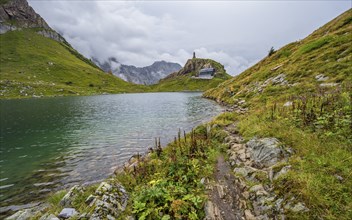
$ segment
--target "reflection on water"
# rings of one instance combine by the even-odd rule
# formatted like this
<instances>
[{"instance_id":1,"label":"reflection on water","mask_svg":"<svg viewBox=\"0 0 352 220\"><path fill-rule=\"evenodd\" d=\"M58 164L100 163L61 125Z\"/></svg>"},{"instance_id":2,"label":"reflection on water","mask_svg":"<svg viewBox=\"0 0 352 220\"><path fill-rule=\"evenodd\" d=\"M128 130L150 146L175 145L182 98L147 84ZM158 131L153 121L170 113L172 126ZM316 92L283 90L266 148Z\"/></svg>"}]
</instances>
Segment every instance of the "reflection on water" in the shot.
<instances>
[{"instance_id":1,"label":"reflection on water","mask_svg":"<svg viewBox=\"0 0 352 220\"><path fill-rule=\"evenodd\" d=\"M121 165L130 157L137 152L142 153L154 144L154 137L160 137L164 145L171 140L177 133L179 128L188 131L196 125L209 119L220 112L221 108L213 102L200 97L201 93L148 93L144 94L129 94L83 97L72 97L18 100L0 100L1 109L0 162L1 173L0 178L0 206L6 206L14 204L22 204L41 198L51 191L69 185L100 180L111 174L116 167Z\"/></svg>"}]
</instances>

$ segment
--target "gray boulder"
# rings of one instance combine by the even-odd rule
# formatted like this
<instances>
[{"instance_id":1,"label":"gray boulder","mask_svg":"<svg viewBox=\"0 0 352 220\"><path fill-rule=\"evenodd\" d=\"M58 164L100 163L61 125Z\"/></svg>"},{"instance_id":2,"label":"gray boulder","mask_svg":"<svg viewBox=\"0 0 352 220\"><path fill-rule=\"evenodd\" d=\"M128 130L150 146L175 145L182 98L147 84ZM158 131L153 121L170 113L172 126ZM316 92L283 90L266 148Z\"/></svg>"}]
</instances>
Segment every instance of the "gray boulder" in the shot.
<instances>
[{"instance_id":1,"label":"gray boulder","mask_svg":"<svg viewBox=\"0 0 352 220\"><path fill-rule=\"evenodd\" d=\"M31 209L23 209L25 210L21 210L15 213L9 217L5 218L5 220L25 220L30 219L35 215L35 211L34 213Z\"/></svg>"},{"instance_id":2,"label":"gray boulder","mask_svg":"<svg viewBox=\"0 0 352 220\"><path fill-rule=\"evenodd\" d=\"M264 167L269 167L275 164L282 159L287 157L288 155L281 145L279 141L275 138L265 138L259 139L255 138L251 140L246 144L251 156L256 166L261 168Z\"/></svg>"},{"instance_id":3,"label":"gray boulder","mask_svg":"<svg viewBox=\"0 0 352 220\"><path fill-rule=\"evenodd\" d=\"M64 208L60 213L58 216L58 217L63 219L67 219L74 216L78 214L78 212L73 208Z\"/></svg>"},{"instance_id":4,"label":"gray boulder","mask_svg":"<svg viewBox=\"0 0 352 220\"><path fill-rule=\"evenodd\" d=\"M110 219L118 217L126 208L128 200L128 195L126 191L123 186L117 183L111 182L102 182L97 189L94 196L90 195L87 199L90 203L89 206L94 207L94 211L91 214L91 219L105 219L109 217Z\"/></svg>"},{"instance_id":5,"label":"gray boulder","mask_svg":"<svg viewBox=\"0 0 352 220\"><path fill-rule=\"evenodd\" d=\"M84 188L78 185L76 185L72 187L65 196L61 199L60 204L61 206L66 207L72 207L72 202L77 195L78 193L82 193L84 192Z\"/></svg>"}]
</instances>

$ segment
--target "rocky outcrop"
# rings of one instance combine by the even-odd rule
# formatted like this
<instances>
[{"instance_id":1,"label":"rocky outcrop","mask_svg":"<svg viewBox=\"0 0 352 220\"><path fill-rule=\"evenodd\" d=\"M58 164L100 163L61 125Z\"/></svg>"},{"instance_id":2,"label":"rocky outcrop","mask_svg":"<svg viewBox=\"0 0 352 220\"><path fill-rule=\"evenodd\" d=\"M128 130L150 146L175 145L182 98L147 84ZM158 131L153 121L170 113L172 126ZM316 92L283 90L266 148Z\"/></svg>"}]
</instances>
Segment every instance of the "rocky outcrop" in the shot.
<instances>
[{"instance_id":1,"label":"rocky outcrop","mask_svg":"<svg viewBox=\"0 0 352 220\"><path fill-rule=\"evenodd\" d=\"M47 220L70 219L74 218L83 219L90 219L94 220L101 219L117 219L126 208L129 197L124 187L120 184L113 180L107 180L101 183L94 193L88 196L83 200L88 207L87 212L83 213L79 213L74 207L82 205L80 199L77 205L77 197L82 195L87 192L86 188L82 186L76 185L71 188L61 200L59 204L62 209L57 216L53 215L49 210L50 206L47 204L40 204L35 207L20 210L11 216L6 218L6 220L13 220L17 219L24 220L36 218L40 216L40 220Z\"/></svg>"},{"instance_id":2,"label":"rocky outcrop","mask_svg":"<svg viewBox=\"0 0 352 220\"><path fill-rule=\"evenodd\" d=\"M239 198L239 203L243 212L243 218L248 220L251 219L255 220L264 219L284 219L287 212L306 212L310 210L304 204L294 197L286 197L275 193L273 181L285 175L290 171L291 167L288 163L288 158L293 153L292 149L286 147L277 139L272 137L266 138L254 138L243 144L243 138L238 133L233 125L226 129L228 136L225 140L229 147L228 154L230 163L236 176L235 183L241 190Z\"/></svg>"},{"instance_id":3,"label":"rocky outcrop","mask_svg":"<svg viewBox=\"0 0 352 220\"><path fill-rule=\"evenodd\" d=\"M169 75L165 79L173 78L177 76L189 75L193 76L197 76L197 75L201 69L206 68L214 68L215 70L215 75L221 72L225 72L224 67L222 64L214 65L214 61L212 61L208 59L203 59L195 58L193 59L188 59L184 67L180 70L179 71Z\"/></svg>"},{"instance_id":4,"label":"rocky outcrop","mask_svg":"<svg viewBox=\"0 0 352 220\"><path fill-rule=\"evenodd\" d=\"M125 65L118 62L116 58L111 57L107 61L103 62L99 62L95 57L91 59L102 69L106 72L112 73L114 75L126 81L131 82L137 84L142 84L149 85L158 83L159 80L166 77L170 74L174 72L179 71L182 67L177 63L168 62L164 61L155 61L152 65L144 67L137 67L130 65Z\"/></svg>"},{"instance_id":5,"label":"rocky outcrop","mask_svg":"<svg viewBox=\"0 0 352 220\"><path fill-rule=\"evenodd\" d=\"M36 32L41 35L61 42L65 42L64 38L59 34L55 31L51 29L44 19L38 14L34 10L28 3L26 0L10 0L0 6L0 34L3 34L9 31L11 31L26 28L37 28L42 29Z\"/></svg>"},{"instance_id":6,"label":"rocky outcrop","mask_svg":"<svg viewBox=\"0 0 352 220\"><path fill-rule=\"evenodd\" d=\"M34 11L32 7L31 8L26 0L9 0L8 2L0 6L0 22L2 23L9 22L13 22L17 27L26 28L39 28L50 29L49 25L47 24L43 18Z\"/></svg>"},{"instance_id":7,"label":"rocky outcrop","mask_svg":"<svg viewBox=\"0 0 352 220\"><path fill-rule=\"evenodd\" d=\"M83 193L85 190L85 188L78 185L76 185L72 187L68 192L61 200L59 203L62 207L72 207L73 205L72 203L75 198L76 198L79 193Z\"/></svg>"},{"instance_id":8,"label":"rocky outcrop","mask_svg":"<svg viewBox=\"0 0 352 220\"><path fill-rule=\"evenodd\" d=\"M124 187L118 183L114 182L102 182L97 189L94 195L87 196L86 202L90 207L94 208L92 213L84 214L90 216L90 219L113 219L118 217L126 208L128 200L128 195Z\"/></svg>"},{"instance_id":9,"label":"rocky outcrop","mask_svg":"<svg viewBox=\"0 0 352 220\"><path fill-rule=\"evenodd\" d=\"M31 219L35 216L45 211L49 208L49 205L45 203L41 203L36 206L31 208L26 208L18 211L12 215L4 219L7 220L26 220Z\"/></svg>"}]
</instances>

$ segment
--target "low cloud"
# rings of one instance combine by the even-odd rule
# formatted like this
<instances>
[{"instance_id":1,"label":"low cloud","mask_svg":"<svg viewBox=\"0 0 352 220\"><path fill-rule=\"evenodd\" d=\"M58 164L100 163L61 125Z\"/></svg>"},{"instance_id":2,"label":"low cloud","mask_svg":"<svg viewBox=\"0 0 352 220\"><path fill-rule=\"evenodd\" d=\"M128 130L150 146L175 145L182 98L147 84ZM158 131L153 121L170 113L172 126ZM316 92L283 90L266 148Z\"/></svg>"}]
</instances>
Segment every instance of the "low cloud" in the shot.
<instances>
[{"instance_id":1,"label":"low cloud","mask_svg":"<svg viewBox=\"0 0 352 220\"><path fill-rule=\"evenodd\" d=\"M101 61L114 57L121 63L130 65L141 66L149 65L158 60L163 60L180 63L182 66L192 55L194 50L198 57L210 58L222 63L230 74L238 74L266 55L268 49L273 46L277 49L285 44L303 37L348 8L348 2L283 2L272 2L268 3L235 1L231 2L223 1L217 2L149 1L44 1L29 0L30 5L47 21L49 25L63 35L72 46L88 58L94 57Z\"/></svg>"}]
</instances>

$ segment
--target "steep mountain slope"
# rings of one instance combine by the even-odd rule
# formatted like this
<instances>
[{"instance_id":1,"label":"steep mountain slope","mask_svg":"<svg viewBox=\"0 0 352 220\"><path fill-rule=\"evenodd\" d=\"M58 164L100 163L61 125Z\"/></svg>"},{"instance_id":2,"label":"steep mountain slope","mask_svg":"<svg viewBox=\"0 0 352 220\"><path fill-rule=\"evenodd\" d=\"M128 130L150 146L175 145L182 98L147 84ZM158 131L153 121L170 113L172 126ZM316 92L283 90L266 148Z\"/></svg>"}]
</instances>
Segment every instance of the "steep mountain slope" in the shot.
<instances>
[{"instance_id":1,"label":"steep mountain slope","mask_svg":"<svg viewBox=\"0 0 352 220\"><path fill-rule=\"evenodd\" d=\"M59 35L56 31L52 30L42 17L39 15L31 8L26 0L2 0L0 7L0 34L6 33L7 31L20 29L23 28L36 28L36 32L41 35L54 39L54 40L67 43L62 36Z\"/></svg>"},{"instance_id":2,"label":"steep mountain slope","mask_svg":"<svg viewBox=\"0 0 352 220\"><path fill-rule=\"evenodd\" d=\"M151 87L153 91L203 91L207 89L215 87L219 84L227 79L231 78L231 76L227 74L223 66L219 63L210 59L206 59L194 58L188 60L183 68L177 72L171 74L165 78L159 81L159 83ZM194 77L198 76L199 71L204 68L215 68L215 73L214 78L210 79L199 79Z\"/></svg>"},{"instance_id":3,"label":"steep mountain slope","mask_svg":"<svg viewBox=\"0 0 352 220\"><path fill-rule=\"evenodd\" d=\"M242 183L244 204L247 209L245 214L253 219L260 219L264 216L270 219L282 218L284 216L289 219L352 219L352 178L351 174L352 166L352 15L351 8L304 39L287 45L265 58L255 65L237 76L221 84L217 87L206 91L204 95L228 106L232 111L224 114L216 121L216 125L231 133L229 148L228 152L234 166L234 171L237 177L236 182ZM276 148L266 149L262 145L250 146L259 140L263 141L274 140L280 142L280 149L290 153L281 153L280 159L285 158L280 162L267 168L254 165L248 159L247 152L261 150L253 156L255 161L271 158ZM244 141L238 142L241 138L243 135Z\"/></svg>"},{"instance_id":4,"label":"steep mountain slope","mask_svg":"<svg viewBox=\"0 0 352 220\"><path fill-rule=\"evenodd\" d=\"M205 96L225 103L232 104L240 97L259 99L273 98L277 99L280 96L286 97L292 94L297 94L315 90L317 88L336 84L340 84L345 81L352 82L352 67L351 62L352 58L351 35L352 28L351 23L351 10L349 10L313 33L303 40L294 42L285 46L270 56L266 57L255 65L245 71L241 74L227 81L215 88L206 92Z\"/></svg>"},{"instance_id":5,"label":"steep mountain slope","mask_svg":"<svg viewBox=\"0 0 352 220\"><path fill-rule=\"evenodd\" d=\"M132 83L139 84L149 85L158 83L159 80L166 77L170 74L174 72L178 71L182 68L180 64L163 61L155 61L152 65L144 67L136 67L131 65L127 65L121 64L114 58L109 58L108 60L102 63L97 60L98 59L93 59L94 62L106 72L110 72L114 75L124 80Z\"/></svg>"},{"instance_id":6,"label":"steep mountain slope","mask_svg":"<svg viewBox=\"0 0 352 220\"><path fill-rule=\"evenodd\" d=\"M143 91L145 87L133 85L122 80L116 77L105 73L99 69L96 65L73 49L60 35L50 28L47 24L28 4L25 0L11 0L0 6L0 16L1 20L0 27L1 32L0 37L0 73L1 77L0 82L0 98L31 97L61 95L69 95L78 94L82 95L136 91Z\"/></svg>"}]
</instances>

